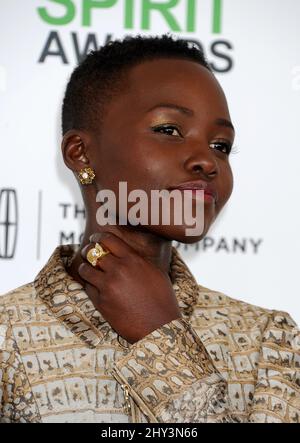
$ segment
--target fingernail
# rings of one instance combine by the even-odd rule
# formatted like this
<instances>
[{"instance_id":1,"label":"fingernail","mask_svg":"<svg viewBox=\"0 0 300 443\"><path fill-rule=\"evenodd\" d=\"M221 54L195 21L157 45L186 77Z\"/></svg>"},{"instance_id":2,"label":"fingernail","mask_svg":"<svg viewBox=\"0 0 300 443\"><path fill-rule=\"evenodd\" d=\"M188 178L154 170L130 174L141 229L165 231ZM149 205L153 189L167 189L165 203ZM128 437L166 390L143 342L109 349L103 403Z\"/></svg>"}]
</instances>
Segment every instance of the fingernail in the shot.
<instances>
[{"instance_id":1,"label":"fingernail","mask_svg":"<svg viewBox=\"0 0 300 443\"><path fill-rule=\"evenodd\" d=\"M99 233L93 233L89 238L90 242L93 242L93 238L97 235L101 234Z\"/></svg>"},{"instance_id":2,"label":"fingernail","mask_svg":"<svg viewBox=\"0 0 300 443\"><path fill-rule=\"evenodd\" d=\"M89 238L90 242L96 241L94 240L95 238L95 236L99 236L99 238L104 238L110 235L109 234L108 232L100 232L92 234Z\"/></svg>"}]
</instances>

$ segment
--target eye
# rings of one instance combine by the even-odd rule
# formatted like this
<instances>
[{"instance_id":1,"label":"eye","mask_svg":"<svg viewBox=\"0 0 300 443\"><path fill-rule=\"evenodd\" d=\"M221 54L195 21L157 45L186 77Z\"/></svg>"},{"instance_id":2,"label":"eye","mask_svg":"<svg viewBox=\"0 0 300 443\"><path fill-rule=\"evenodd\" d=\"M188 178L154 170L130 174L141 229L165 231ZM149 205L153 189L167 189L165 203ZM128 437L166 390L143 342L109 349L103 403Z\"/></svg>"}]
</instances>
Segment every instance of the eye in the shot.
<instances>
[{"instance_id":1,"label":"eye","mask_svg":"<svg viewBox=\"0 0 300 443\"><path fill-rule=\"evenodd\" d=\"M167 125L162 125L156 126L152 128L154 132L162 133L168 135L173 135L174 131L177 131L177 133L181 138L181 133L180 133L178 128L174 125L169 125L169 124Z\"/></svg>"},{"instance_id":2,"label":"eye","mask_svg":"<svg viewBox=\"0 0 300 443\"><path fill-rule=\"evenodd\" d=\"M232 147L232 146L229 142L223 141L216 141L218 142L213 142L208 146L212 147L213 145L213 149L215 149L219 150L223 153L227 155L229 155L231 151Z\"/></svg>"}]
</instances>

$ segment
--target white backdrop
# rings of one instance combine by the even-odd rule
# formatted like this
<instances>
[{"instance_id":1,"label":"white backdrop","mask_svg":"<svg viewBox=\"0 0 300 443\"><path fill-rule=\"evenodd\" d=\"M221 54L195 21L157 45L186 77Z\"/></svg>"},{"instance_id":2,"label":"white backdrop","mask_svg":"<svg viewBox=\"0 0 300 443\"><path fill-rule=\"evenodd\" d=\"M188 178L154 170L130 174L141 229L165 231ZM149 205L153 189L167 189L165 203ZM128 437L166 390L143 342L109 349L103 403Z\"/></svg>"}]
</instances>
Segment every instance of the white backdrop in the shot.
<instances>
[{"instance_id":1,"label":"white backdrop","mask_svg":"<svg viewBox=\"0 0 300 443\"><path fill-rule=\"evenodd\" d=\"M60 152L60 106L66 82L77 61L77 54L103 44L106 40L139 33L150 35L168 32L201 42L208 59L213 65L227 96L234 125L237 129L236 146L237 153L230 157L236 183L231 199L204 241L196 246L176 245L200 284L257 305L287 311L300 323L298 276L300 242L299 238L300 214L299 204L300 164L299 124L300 110L300 4L298 0L123 0L0 0L0 118L1 140L0 207L0 294L31 281L59 243L78 242L84 223L81 198L73 177L63 164ZM165 6L165 10L149 9L151 5Z\"/></svg>"}]
</instances>

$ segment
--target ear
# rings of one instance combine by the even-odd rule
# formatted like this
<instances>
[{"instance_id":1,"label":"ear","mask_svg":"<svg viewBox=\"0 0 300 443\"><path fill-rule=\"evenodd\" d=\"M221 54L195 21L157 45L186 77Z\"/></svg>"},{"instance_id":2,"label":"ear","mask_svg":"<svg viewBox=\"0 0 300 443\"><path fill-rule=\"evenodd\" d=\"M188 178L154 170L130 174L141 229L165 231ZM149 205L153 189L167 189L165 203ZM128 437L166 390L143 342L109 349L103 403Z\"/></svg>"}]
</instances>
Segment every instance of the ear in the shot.
<instances>
[{"instance_id":1,"label":"ear","mask_svg":"<svg viewBox=\"0 0 300 443\"><path fill-rule=\"evenodd\" d=\"M83 168L90 164L87 149L88 144L88 135L82 131L72 129L66 132L63 138L61 146L63 158L64 158L65 165L75 173L79 172Z\"/></svg>"}]
</instances>

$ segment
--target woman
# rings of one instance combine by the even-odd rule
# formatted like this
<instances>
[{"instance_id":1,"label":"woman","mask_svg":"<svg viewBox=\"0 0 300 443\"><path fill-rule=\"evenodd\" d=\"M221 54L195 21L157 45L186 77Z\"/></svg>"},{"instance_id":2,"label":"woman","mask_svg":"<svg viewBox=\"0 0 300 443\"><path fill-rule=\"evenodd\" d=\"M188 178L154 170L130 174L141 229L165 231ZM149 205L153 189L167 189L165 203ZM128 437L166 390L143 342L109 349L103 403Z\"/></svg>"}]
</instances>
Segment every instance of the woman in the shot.
<instances>
[{"instance_id":1,"label":"woman","mask_svg":"<svg viewBox=\"0 0 300 443\"><path fill-rule=\"evenodd\" d=\"M5 295L1 300L0 329L1 404L0 415L4 422L300 422L299 330L288 314L260 308L228 297L198 284L172 244L172 240L190 244L202 239L232 193L233 181L229 160L234 134L224 93L200 51L184 42L165 35L160 37L133 37L110 43L89 55L74 71L68 84L63 104L62 123L63 135L62 150L65 163L74 173L80 184L87 214L86 228L81 245L59 246L34 281ZM174 207L169 224L123 223L128 211L116 210L117 224L99 225L99 190L110 190L120 204L119 182L126 182L128 191L143 190L150 199L151 190L192 190L192 211L202 204L204 211L201 234L187 235L187 223L176 224Z\"/></svg>"}]
</instances>

